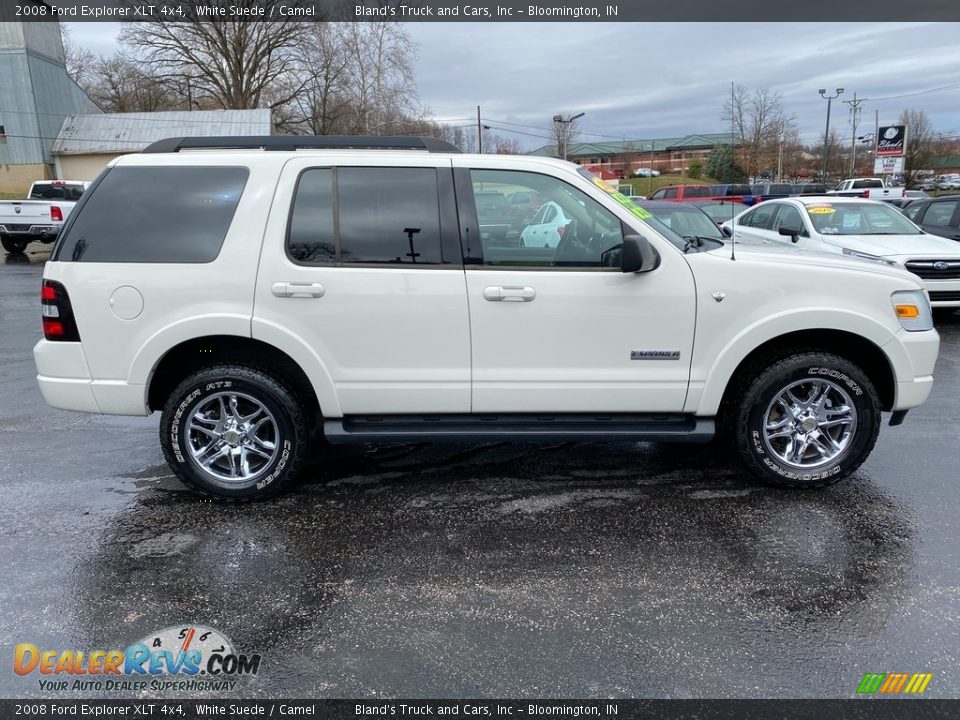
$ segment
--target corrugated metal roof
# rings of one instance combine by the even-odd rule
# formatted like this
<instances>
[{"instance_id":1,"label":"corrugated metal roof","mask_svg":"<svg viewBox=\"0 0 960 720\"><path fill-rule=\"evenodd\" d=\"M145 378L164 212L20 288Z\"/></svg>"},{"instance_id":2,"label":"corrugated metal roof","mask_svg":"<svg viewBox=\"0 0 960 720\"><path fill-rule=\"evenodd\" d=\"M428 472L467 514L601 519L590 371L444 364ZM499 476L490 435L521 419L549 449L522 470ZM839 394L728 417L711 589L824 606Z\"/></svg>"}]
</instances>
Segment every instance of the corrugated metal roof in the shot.
<instances>
[{"instance_id":1,"label":"corrugated metal roof","mask_svg":"<svg viewBox=\"0 0 960 720\"><path fill-rule=\"evenodd\" d=\"M53 154L86 153L135 152L158 140L179 136L272 135L272 124L270 108L244 110L182 111L102 114L96 115L71 115L66 117L52 149Z\"/></svg>"}]
</instances>

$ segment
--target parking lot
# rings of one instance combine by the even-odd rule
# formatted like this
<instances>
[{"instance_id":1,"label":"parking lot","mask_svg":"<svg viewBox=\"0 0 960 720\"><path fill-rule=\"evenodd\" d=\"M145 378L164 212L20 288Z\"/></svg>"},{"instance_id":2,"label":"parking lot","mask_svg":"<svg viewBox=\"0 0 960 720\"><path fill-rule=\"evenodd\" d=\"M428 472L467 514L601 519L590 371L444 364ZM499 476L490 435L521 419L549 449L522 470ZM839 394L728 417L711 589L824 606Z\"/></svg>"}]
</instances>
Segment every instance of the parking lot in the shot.
<instances>
[{"instance_id":1,"label":"parking lot","mask_svg":"<svg viewBox=\"0 0 960 720\"><path fill-rule=\"evenodd\" d=\"M33 247L28 256L0 256L0 583L2 667L11 668L13 646L27 641L49 649L120 648L161 628L190 622L218 628L243 650L264 656L260 673L221 695L241 697L851 697L865 672L933 672L928 697L960 697L960 556L958 550L960 491L960 313L938 324L943 340L933 396L898 428L883 427L876 450L852 479L824 491L783 491L760 486L740 465L701 449L640 444L478 445L408 445L345 451L310 469L295 490L272 502L234 507L199 500L172 477L159 451L156 419L78 415L49 408L36 387L31 349L40 335L39 284L46 253ZM7 670L0 674L0 695L57 697Z\"/></svg>"}]
</instances>

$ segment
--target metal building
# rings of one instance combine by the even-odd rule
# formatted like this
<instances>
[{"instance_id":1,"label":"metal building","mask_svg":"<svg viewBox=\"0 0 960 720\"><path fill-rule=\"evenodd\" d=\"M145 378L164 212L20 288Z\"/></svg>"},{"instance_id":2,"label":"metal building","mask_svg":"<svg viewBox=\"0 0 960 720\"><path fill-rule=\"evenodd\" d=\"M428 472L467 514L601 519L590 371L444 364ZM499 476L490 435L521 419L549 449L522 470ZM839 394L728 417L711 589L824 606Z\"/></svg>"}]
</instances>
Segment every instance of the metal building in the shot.
<instances>
[{"instance_id":1,"label":"metal building","mask_svg":"<svg viewBox=\"0 0 960 720\"><path fill-rule=\"evenodd\" d=\"M0 193L23 193L33 180L56 177L51 149L65 118L75 113L98 113L99 109L67 74L59 22L0 22Z\"/></svg>"},{"instance_id":2,"label":"metal building","mask_svg":"<svg viewBox=\"0 0 960 720\"><path fill-rule=\"evenodd\" d=\"M151 143L164 138L186 136L260 136L273 134L271 109L264 108L242 110L175 111L73 115L65 119L52 149L57 177L74 180L93 180L111 159L123 154L138 152Z\"/></svg>"}]
</instances>

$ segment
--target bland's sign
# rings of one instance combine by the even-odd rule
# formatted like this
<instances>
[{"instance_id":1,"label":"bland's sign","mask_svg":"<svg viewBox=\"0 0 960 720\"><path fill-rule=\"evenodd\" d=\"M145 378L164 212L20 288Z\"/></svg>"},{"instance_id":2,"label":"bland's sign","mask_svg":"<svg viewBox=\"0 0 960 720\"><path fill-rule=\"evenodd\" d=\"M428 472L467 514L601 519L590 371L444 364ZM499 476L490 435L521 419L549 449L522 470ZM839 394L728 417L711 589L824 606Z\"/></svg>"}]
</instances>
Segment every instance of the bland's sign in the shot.
<instances>
[{"instance_id":1,"label":"bland's sign","mask_svg":"<svg viewBox=\"0 0 960 720\"><path fill-rule=\"evenodd\" d=\"M876 148L876 157L901 157L905 154L906 140L906 127L902 125L879 127L879 131Z\"/></svg>"}]
</instances>

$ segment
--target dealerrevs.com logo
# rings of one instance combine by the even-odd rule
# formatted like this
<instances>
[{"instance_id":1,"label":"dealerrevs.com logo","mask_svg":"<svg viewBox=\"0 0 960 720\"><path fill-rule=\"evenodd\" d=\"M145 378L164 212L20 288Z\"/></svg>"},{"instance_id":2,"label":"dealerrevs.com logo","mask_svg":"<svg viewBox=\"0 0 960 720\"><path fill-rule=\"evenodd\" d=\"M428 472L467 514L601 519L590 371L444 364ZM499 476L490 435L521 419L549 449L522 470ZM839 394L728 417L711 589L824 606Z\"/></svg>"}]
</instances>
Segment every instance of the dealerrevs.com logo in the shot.
<instances>
[{"instance_id":1,"label":"dealerrevs.com logo","mask_svg":"<svg viewBox=\"0 0 960 720\"><path fill-rule=\"evenodd\" d=\"M856 691L858 694L909 695L922 695L925 691L933 678L933 673L867 673L861 681Z\"/></svg>"},{"instance_id":2,"label":"dealerrevs.com logo","mask_svg":"<svg viewBox=\"0 0 960 720\"><path fill-rule=\"evenodd\" d=\"M36 676L40 690L47 691L180 691L231 690L237 683L237 678L258 674L261 663L261 654L240 654L227 636L214 629L198 625L170 626L148 636L122 650L116 649L65 650L42 648L32 643L19 643L14 650L14 672L21 676Z\"/></svg>"}]
</instances>

